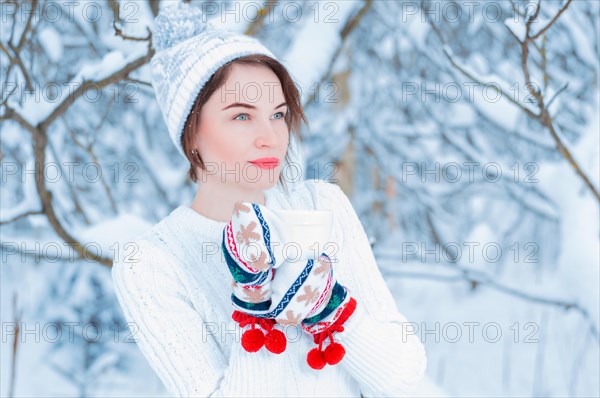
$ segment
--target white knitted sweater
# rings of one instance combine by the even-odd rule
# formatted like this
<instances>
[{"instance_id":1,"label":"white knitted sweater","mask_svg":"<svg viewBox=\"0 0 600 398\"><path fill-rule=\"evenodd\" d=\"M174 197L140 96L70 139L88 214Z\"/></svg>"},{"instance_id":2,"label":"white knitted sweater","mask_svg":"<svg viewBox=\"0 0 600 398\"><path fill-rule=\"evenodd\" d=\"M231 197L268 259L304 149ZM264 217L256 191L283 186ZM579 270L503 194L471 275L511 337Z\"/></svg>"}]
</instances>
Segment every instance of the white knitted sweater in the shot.
<instances>
[{"instance_id":1,"label":"white knitted sweater","mask_svg":"<svg viewBox=\"0 0 600 398\"><path fill-rule=\"evenodd\" d=\"M115 259L112 272L116 292L126 320L135 324L131 329L139 348L170 392L178 396L268 396L273 397L300 396L305 397L386 396L390 397L409 396L424 376L427 360L424 347L417 336L413 334L406 318L398 311L394 300L377 266L365 232L348 198L337 185L322 181L308 180L299 184L290 196L277 187L265 191L265 206L278 209L328 209L334 211L333 241L339 244L335 272L339 282L346 287L358 303L356 311L335 338L344 345L347 354L338 365L314 371L306 364L306 354L317 345L300 327L286 329L288 347L284 353L275 356L264 348L253 354L241 349L239 326L230 318L233 310L230 300L232 279L221 252L222 231L226 223L206 218L186 205L178 207L146 233L134 240L136 252L129 250L127 256Z\"/></svg>"}]
</instances>

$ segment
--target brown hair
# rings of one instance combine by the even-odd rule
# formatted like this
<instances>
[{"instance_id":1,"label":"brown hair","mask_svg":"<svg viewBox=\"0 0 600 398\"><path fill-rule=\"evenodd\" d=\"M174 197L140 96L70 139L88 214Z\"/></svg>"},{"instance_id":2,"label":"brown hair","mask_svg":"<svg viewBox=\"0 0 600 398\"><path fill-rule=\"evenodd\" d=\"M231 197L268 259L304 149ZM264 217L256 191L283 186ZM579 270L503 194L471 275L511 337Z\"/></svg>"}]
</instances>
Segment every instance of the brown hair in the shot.
<instances>
[{"instance_id":1,"label":"brown hair","mask_svg":"<svg viewBox=\"0 0 600 398\"><path fill-rule=\"evenodd\" d=\"M231 71L231 67L235 64L246 65L264 65L268 67L276 74L280 81L285 99L288 105L288 111L285 117L285 121L291 134L295 134L297 138L301 141L300 130L302 122L308 125L307 119L303 111L300 96L294 82L285 67L275 59L264 55L257 54L238 58L224 65L215 72L204 86L197 98L185 123L181 140L183 150L190 164L188 175L193 182L197 181L196 167L206 170L204 163L198 152L192 154L194 135L200 125L200 110L212 95L216 91L225 83ZM286 187L283 177L283 173L280 173L279 181L284 188ZM290 161L288 144L288 150L286 154L284 164Z\"/></svg>"}]
</instances>

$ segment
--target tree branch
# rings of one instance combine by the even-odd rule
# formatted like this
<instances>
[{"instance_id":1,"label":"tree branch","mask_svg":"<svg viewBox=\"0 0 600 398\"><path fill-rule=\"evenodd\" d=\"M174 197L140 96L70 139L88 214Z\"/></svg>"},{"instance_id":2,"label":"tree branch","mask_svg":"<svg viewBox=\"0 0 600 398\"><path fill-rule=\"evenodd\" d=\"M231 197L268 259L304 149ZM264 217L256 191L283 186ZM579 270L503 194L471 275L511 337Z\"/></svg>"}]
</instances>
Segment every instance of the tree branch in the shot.
<instances>
[{"instance_id":1,"label":"tree branch","mask_svg":"<svg viewBox=\"0 0 600 398\"><path fill-rule=\"evenodd\" d=\"M147 54L131 62L111 75L98 81L86 80L69 96L60 103L45 120L40 123L40 129L45 130L54 120L67 111L67 110L75 100L82 96L88 88L92 88L100 89L124 79L131 73L147 63L151 59L154 54L154 51L149 44L149 48Z\"/></svg>"},{"instance_id":2,"label":"tree branch","mask_svg":"<svg viewBox=\"0 0 600 398\"><path fill-rule=\"evenodd\" d=\"M74 102L86 92L84 91L92 86L100 89L129 77L129 74L145 64L152 58L154 51L151 45L151 36L149 31L148 42L148 52L143 56L129 63L109 76L96 82L86 81L74 91L72 95L65 99L41 122L35 126L31 125L20 113L11 108L7 103L3 104L6 110L5 114L1 116L2 121L10 119L15 121L32 134L33 143L35 186L42 205L42 211L46 216L50 224L59 237L72 247L81 257L93 260L109 267L112 265L112 259L96 255L88 250L64 228L53 206L52 192L48 190L44 176L44 172L46 165L46 150L49 144L47 133L48 129L57 118L65 113ZM24 43L24 39L27 29L26 29L20 40L18 50ZM32 23L30 18L28 26Z\"/></svg>"},{"instance_id":3,"label":"tree branch","mask_svg":"<svg viewBox=\"0 0 600 398\"><path fill-rule=\"evenodd\" d=\"M44 213L43 211L39 210L31 210L24 213L18 215L7 220L1 221L0 220L0 225L5 225L27 217L31 215L43 215Z\"/></svg>"},{"instance_id":4,"label":"tree branch","mask_svg":"<svg viewBox=\"0 0 600 398\"><path fill-rule=\"evenodd\" d=\"M560 8L558 12L547 25L534 35L530 37L528 35L527 40L534 40L536 39L545 33L556 21L561 15L569 6L572 1L573 0L567 0L567 2ZM539 3L538 5L538 10L539 8Z\"/></svg>"},{"instance_id":5,"label":"tree branch","mask_svg":"<svg viewBox=\"0 0 600 398\"><path fill-rule=\"evenodd\" d=\"M521 45L521 68L523 72L525 80L525 85L530 93L536 100L540 112L536 114L496 87L492 85L496 91L503 95L527 114L531 118L537 121L548 130L555 143L556 148L567 161L586 186L592 193L600 204L600 193L580 166L569 150L562 141L555 128L552 117L549 112L548 108L544 103L544 99L542 93L534 88L532 81L528 64L529 54L529 43L549 28L567 8L571 0L568 0L566 4L561 8L559 12L545 28L536 35L531 36L531 27L533 22L539 14L540 10L540 3L539 1L534 12L527 20L525 26L526 30L525 39L522 41L516 38ZM456 62L446 48L446 43L441 33L429 17L428 22L444 46L444 53L454 67L465 76L482 85L482 82ZM421 7L425 7L423 1Z\"/></svg>"},{"instance_id":6,"label":"tree branch","mask_svg":"<svg viewBox=\"0 0 600 398\"><path fill-rule=\"evenodd\" d=\"M30 11L28 19L25 26L18 43L17 46L13 46L12 41L15 26L17 22L16 17L17 13L13 14L13 23L10 40L7 43L8 47L14 52L14 56L10 56L5 48L3 49L12 62L9 66L6 73L7 78L10 74L10 71L13 65L17 65L21 71L26 82L28 90L32 91L33 87L31 80L21 59L20 53L26 42L27 44L26 38L32 24L33 18L36 13L36 9L38 4L38 0L32 0L32 10Z\"/></svg>"},{"instance_id":7,"label":"tree branch","mask_svg":"<svg viewBox=\"0 0 600 398\"><path fill-rule=\"evenodd\" d=\"M580 166L559 136L555 128L552 117L549 112L548 108L545 104L543 94L538 90L536 90L531 82L531 77L528 64L529 52L529 43L535 37L539 35L531 36L531 26L533 21L540 12L540 3L538 2L535 12L526 22L526 30L525 39L521 43L521 65L525 80L525 85L531 94L537 101L537 105L540 111L539 115L536 117L542 125L548 129L555 143L558 150L568 162L578 176L579 176L595 197L600 205L600 193ZM547 26L543 31L546 31L564 10L568 7L570 0L569 0Z\"/></svg>"}]
</instances>

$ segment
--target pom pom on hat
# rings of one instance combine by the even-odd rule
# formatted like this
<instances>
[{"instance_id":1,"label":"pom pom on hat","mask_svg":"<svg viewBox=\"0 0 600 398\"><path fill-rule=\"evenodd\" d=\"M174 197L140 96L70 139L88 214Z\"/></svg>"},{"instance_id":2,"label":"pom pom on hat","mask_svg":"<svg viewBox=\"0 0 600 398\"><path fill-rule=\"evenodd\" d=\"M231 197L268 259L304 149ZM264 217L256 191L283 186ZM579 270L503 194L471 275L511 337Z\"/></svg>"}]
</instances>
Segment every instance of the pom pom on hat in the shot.
<instances>
[{"instance_id":1,"label":"pom pom on hat","mask_svg":"<svg viewBox=\"0 0 600 398\"><path fill-rule=\"evenodd\" d=\"M172 47L203 32L214 28L208 21L204 21L205 18L199 8L195 7L190 7L188 3L178 2L168 6L161 10L155 20L152 30L152 39L154 48L159 51Z\"/></svg>"}]
</instances>

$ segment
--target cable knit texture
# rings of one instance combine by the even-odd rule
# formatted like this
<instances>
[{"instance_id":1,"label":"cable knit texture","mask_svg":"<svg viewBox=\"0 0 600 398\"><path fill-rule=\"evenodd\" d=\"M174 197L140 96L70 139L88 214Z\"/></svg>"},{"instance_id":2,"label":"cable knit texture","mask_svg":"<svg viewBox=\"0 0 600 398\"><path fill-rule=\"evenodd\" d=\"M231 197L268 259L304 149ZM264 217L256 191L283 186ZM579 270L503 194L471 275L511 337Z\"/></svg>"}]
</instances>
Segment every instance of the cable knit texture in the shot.
<instances>
[{"instance_id":1,"label":"cable knit texture","mask_svg":"<svg viewBox=\"0 0 600 398\"><path fill-rule=\"evenodd\" d=\"M311 338L298 326L284 328L288 341L288 349L280 355L274 355L264 349L254 353L245 352L239 343L242 331L231 318L231 278L221 250L221 233L226 223L204 217L186 205L178 207L146 233L138 238L114 261L112 272L116 292L126 320L134 325L132 332L139 348L171 394L178 396L244 397L255 396L349 397L368 396L395 397L410 396L424 376L427 360L424 347L416 335L411 334L407 319L398 311L394 300L377 266L364 229L348 198L337 185L323 181L307 180L297 186L289 196L278 187L265 191L266 207L280 209L328 209L334 211L333 242L340 245L335 266L339 281L346 286L358 303L357 310L335 337L346 348L347 354L340 364L317 371L310 368L305 359L308 352L314 345Z\"/></svg>"}]
</instances>

